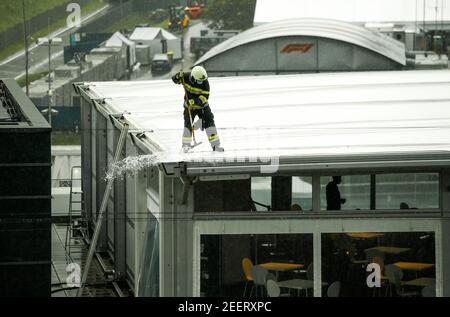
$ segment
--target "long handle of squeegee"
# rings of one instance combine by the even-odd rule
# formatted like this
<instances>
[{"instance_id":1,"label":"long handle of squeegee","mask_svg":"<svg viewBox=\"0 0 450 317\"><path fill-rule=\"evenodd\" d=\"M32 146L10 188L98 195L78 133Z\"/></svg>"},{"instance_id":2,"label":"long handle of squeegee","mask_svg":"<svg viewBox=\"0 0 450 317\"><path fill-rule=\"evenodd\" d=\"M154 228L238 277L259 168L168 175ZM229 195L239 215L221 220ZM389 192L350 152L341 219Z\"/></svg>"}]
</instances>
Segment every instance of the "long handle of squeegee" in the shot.
<instances>
[{"instance_id":1,"label":"long handle of squeegee","mask_svg":"<svg viewBox=\"0 0 450 317\"><path fill-rule=\"evenodd\" d=\"M191 112L191 108L188 99L185 85L184 76L181 77L183 87L185 90L185 99L187 106L190 122L191 126L191 130L194 143L194 145L197 144L195 137L195 129L193 120ZM182 72L182 71L183 70L179 71Z\"/></svg>"}]
</instances>

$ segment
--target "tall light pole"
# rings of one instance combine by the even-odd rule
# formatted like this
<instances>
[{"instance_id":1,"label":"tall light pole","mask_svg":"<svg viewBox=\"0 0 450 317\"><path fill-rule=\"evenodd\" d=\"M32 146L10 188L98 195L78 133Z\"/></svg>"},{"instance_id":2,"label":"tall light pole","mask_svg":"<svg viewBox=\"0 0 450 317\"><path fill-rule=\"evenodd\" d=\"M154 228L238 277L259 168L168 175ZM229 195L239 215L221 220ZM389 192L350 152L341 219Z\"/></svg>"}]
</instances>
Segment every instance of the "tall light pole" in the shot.
<instances>
[{"instance_id":1,"label":"tall light pole","mask_svg":"<svg viewBox=\"0 0 450 317\"><path fill-rule=\"evenodd\" d=\"M29 72L28 74L29 66L29 61L28 40L28 35L26 19L25 0L22 0L22 5L23 21L24 37L25 57L25 71L26 91L26 95L29 96Z\"/></svg>"},{"instance_id":2,"label":"tall light pole","mask_svg":"<svg viewBox=\"0 0 450 317\"><path fill-rule=\"evenodd\" d=\"M426 0L423 0L423 30L425 34L426 25L425 27L426 11Z\"/></svg>"},{"instance_id":3,"label":"tall light pole","mask_svg":"<svg viewBox=\"0 0 450 317\"><path fill-rule=\"evenodd\" d=\"M124 19L123 4L123 0L120 0L120 4L121 16L121 32L124 32L124 24L123 17Z\"/></svg>"},{"instance_id":4,"label":"tall light pole","mask_svg":"<svg viewBox=\"0 0 450 317\"><path fill-rule=\"evenodd\" d=\"M52 45L62 45L62 39L60 38L39 38L38 40L38 44L44 46L48 46L48 95L49 99L48 108L48 121L51 127L52 111L52 102L53 94L51 88L51 49Z\"/></svg>"}]
</instances>

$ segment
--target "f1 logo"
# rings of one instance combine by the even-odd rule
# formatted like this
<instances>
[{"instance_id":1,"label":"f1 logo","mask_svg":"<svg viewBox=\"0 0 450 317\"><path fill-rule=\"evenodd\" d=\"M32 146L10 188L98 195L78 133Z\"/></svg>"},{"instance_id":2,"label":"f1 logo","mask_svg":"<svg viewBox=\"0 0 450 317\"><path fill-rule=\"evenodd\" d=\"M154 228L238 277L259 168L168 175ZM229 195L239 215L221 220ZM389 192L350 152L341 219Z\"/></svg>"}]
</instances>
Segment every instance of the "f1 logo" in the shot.
<instances>
[{"instance_id":1,"label":"f1 logo","mask_svg":"<svg viewBox=\"0 0 450 317\"><path fill-rule=\"evenodd\" d=\"M292 52L298 52L307 53L314 45L315 44L307 43L305 44L289 44L284 47L281 51L281 53L288 54Z\"/></svg>"}]
</instances>

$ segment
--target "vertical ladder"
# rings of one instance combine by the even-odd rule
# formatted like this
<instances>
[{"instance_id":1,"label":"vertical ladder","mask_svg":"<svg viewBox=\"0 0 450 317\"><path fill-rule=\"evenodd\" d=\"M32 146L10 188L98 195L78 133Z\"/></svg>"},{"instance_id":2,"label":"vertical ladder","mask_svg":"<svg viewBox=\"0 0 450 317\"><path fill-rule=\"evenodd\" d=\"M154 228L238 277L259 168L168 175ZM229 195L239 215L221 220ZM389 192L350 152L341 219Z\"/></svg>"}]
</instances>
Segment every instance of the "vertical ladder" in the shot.
<instances>
[{"instance_id":1,"label":"vertical ladder","mask_svg":"<svg viewBox=\"0 0 450 317\"><path fill-rule=\"evenodd\" d=\"M75 232L78 231L80 236L82 235L86 225L82 220L84 203L83 198L81 184L81 166L73 166L71 169L69 204L68 222L67 223L65 242L65 249L67 254L71 257L71 241L75 236Z\"/></svg>"}]
</instances>

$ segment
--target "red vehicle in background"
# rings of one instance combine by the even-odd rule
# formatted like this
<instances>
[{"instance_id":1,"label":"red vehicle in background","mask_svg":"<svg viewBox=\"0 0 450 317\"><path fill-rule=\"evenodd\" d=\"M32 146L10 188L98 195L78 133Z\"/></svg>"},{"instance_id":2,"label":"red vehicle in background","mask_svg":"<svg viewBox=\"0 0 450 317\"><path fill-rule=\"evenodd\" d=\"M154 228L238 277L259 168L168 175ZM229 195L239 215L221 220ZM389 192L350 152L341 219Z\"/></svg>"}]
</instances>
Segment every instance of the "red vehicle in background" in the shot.
<instances>
[{"instance_id":1,"label":"red vehicle in background","mask_svg":"<svg viewBox=\"0 0 450 317\"><path fill-rule=\"evenodd\" d=\"M196 1L188 1L188 5L185 9L185 13L192 19L200 18L207 10L207 1L200 1L202 2Z\"/></svg>"}]
</instances>

